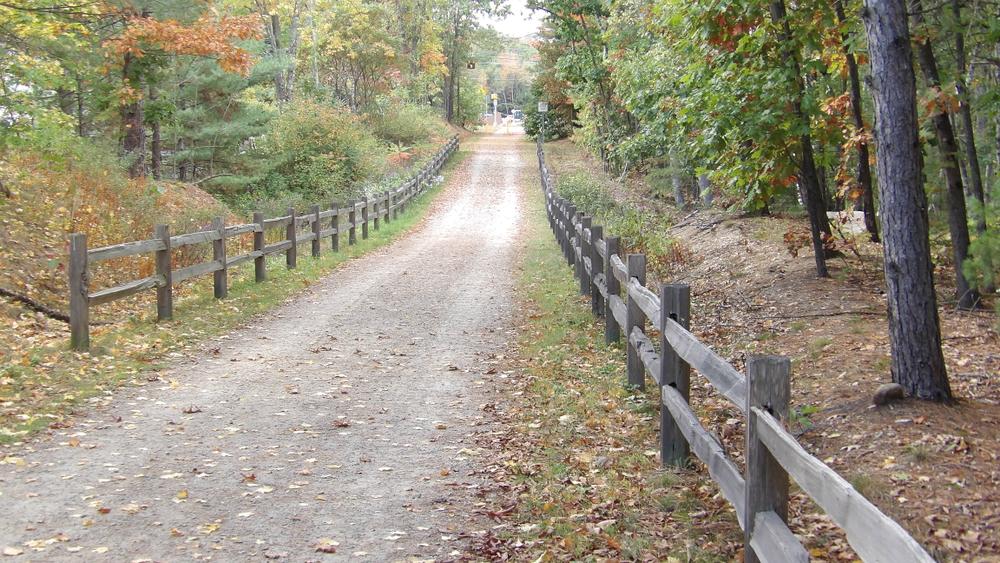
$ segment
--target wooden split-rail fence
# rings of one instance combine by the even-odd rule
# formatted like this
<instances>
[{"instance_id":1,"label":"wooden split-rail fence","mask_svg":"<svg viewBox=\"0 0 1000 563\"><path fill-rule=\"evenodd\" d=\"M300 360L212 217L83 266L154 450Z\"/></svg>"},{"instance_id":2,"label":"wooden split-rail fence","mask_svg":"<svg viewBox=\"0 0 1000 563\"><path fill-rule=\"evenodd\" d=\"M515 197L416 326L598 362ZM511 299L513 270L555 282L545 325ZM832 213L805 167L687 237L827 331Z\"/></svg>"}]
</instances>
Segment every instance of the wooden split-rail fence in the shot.
<instances>
[{"instance_id":1,"label":"wooden split-rail fence","mask_svg":"<svg viewBox=\"0 0 1000 563\"><path fill-rule=\"evenodd\" d=\"M320 257L322 240L329 238L332 251L339 251L341 234L347 234L347 245L356 245L358 228L363 239L369 238L369 229L378 230L381 223L395 220L411 200L426 189L446 161L459 147L458 137L453 137L412 177L396 188L342 204L334 201L327 209L315 204L302 213L290 207L285 215L267 218L261 213L254 213L252 223L226 226L221 216L212 220L211 229L171 236L167 225L155 225L153 238L90 249L85 234L75 233L70 235L69 269L71 345L76 350L89 350L89 316L91 307L120 299L148 290L156 290L157 320L171 319L173 312L173 286L182 281L210 274L214 276L214 296L221 299L228 295L228 269L244 263L254 262L255 282L266 280L266 257L284 252L287 269L296 268L299 244L311 243L311 256ZM89 287L89 269L93 264L110 259L153 253L155 272L150 276L95 291ZM183 247L198 244L212 244L212 260L174 270L172 266L172 253ZM251 251L234 257L227 254L227 239L253 232L253 246ZM284 231L284 239L265 244L265 233L276 229Z\"/></svg>"},{"instance_id":2,"label":"wooden split-rail fence","mask_svg":"<svg viewBox=\"0 0 1000 563\"><path fill-rule=\"evenodd\" d=\"M644 389L647 373L660 389L660 449L662 465L684 466L691 451L703 462L725 498L733 505L745 539L745 560L770 562L809 561L809 554L787 525L790 478L845 531L848 542L863 560L875 562L929 562L934 560L901 526L878 509L832 469L807 452L784 427L788 418L790 391L790 359L780 356L755 356L748 358L745 377L690 332L690 291L687 285L663 284L657 294L646 287L646 257L642 254L621 254L621 239L604 233L601 226L556 193L541 143L536 150L549 223L566 259L579 281L581 294L590 295L593 314L604 318L606 341L610 344L625 338L628 384ZM745 471L741 472L714 435L703 427L689 404L691 367L745 415ZM659 332L656 345L646 332L647 321Z\"/></svg>"}]
</instances>

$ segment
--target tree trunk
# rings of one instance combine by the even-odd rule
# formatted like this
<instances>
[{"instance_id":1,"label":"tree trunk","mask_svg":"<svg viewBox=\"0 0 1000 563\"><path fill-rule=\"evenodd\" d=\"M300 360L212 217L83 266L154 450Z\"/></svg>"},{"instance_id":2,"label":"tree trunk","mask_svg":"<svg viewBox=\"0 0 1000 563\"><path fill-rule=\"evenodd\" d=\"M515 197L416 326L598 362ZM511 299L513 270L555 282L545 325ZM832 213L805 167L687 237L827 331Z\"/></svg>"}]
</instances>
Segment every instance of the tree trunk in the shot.
<instances>
[{"instance_id":1,"label":"tree trunk","mask_svg":"<svg viewBox=\"0 0 1000 563\"><path fill-rule=\"evenodd\" d=\"M702 201L705 206L708 207L712 206L713 195L710 181L707 175L703 174L698 176L698 185Z\"/></svg>"},{"instance_id":2,"label":"tree trunk","mask_svg":"<svg viewBox=\"0 0 1000 563\"><path fill-rule=\"evenodd\" d=\"M162 165L162 153L161 130L161 124L157 118L152 124L151 161L151 171L153 178L157 180L161 179ZM157 93L154 86L149 86L149 99L151 102L157 100Z\"/></svg>"},{"instance_id":3,"label":"tree trunk","mask_svg":"<svg viewBox=\"0 0 1000 563\"><path fill-rule=\"evenodd\" d=\"M270 31L269 35L271 42L271 48L273 56L281 63L282 55L280 37L280 17L276 14L270 14ZM284 70L280 66L275 72L274 80L275 90L275 97L280 106L289 100L289 96L285 89L285 81Z\"/></svg>"},{"instance_id":4,"label":"tree trunk","mask_svg":"<svg viewBox=\"0 0 1000 563\"><path fill-rule=\"evenodd\" d=\"M82 87L82 80L77 74L76 79L76 108L77 130L78 137L85 137L86 133L84 122L84 101Z\"/></svg>"},{"instance_id":5,"label":"tree trunk","mask_svg":"<svg viewBox=\"0 0 1000 563\"><path fill-rule=\"evenodd\" d=\"M826 255L823 234L830 235L831 231L819 184L813 152L811 134L803 108L803 86L797 54L790 48L791 36L790 27L787 20L784 0L773 0L770 6L772 20L781 27L781 42L783 46L783 55L794 74L795 101L794 108L795 116L803 125L803 132L800 136L800 150L799 183L802 188L802 194L809 218L812 241L816 264L817 277L829 277L825 261Z\"/></svg>"},{"instance_id":6,"label":"tree trunk","mask_svg":"<svg viewBox=\"0 0 1000 563\"><path fill-rule=\"evenodd\" d=\"M905 0L865 0L864 19L871 60L876 121L875 128L878 184L883 218L882 231L893 381L903 386L909 394L927 400L946 401L952 398L943 357L929 241L926 193L923 188L923 176L916 103L916 88Z\"/></svg>"},{"instance_id":7,"label":"tree trunk","mask_svg":"<svg viewBox=\"0 0 1000 563\"><path fill-rule=\"evenodd\" d=\"M685 204L685 199L683 187L683 183L680 170L676 156L671 153L668 156L669 165L670 169L672 186L676 205L681 210Z\"/></svg>"},{"instance_id":8,"label":"tree trunk","mask_svg":"<svg viewBox=\"0 0 1000 563\"><path fill-rule=\"evenodd\" d=\"M136 178L145 176L145 131L144 126L143 103L142 97L137 94L132 99L120 105L120 113L123 130L123 153L126 159L130 160L128 172L130 178ZM132 54L127 52L124 56L123 69L123 82L141 93L141 86L132 82L133 67L134 61Z\"/></svg>"},{"instance_id":9,"label":"tree trunk","mask_svg":"<svg viewBox=\"0 0 1000 563\"><path fill-rule=\"evenodd\" d=\"M970 239L964 189L958 159L959 150L948 114L943 111L937 111L932 118L942 167L945 175L948 204L948 221L952 242L956 280L956 290L959 308L970 309L977 307L981 300L978 291L970 286L962 270L962 265L968 256ZM917 57L929 88L940 90L941 83L932 46L926 36L916 41ZM924 22L922 0L912 0L911 10L914 26L921 26Z\"/></svg>"},{"instance_id":10,"label":"tree trunk","mask_svg":"<svg viewBox=\"0 0 1000 563\"><path fill-rule=\"evenodd\" d=\"M857 157L858 161L857 180L862 189L862 207L864 214L864 222L872 242L879 242L879 237L873 191L870 161L869 148L867 142L861 141L857 147ZM861 86L857 62L853 54L848 47L848 39L846 35L842 38L842 43L849 75L850 96L852 115L855 127L858 132L865 131L861 94ZM835 0L835 9L838 21L842 26L846 24L846 17L842 0Z\"/></svg>"},{"instance_id":11,"label":"tree trunk","mask_svg":"<svg viewBox=\"0 0 1000 563\"><path fill-rule=\"evenodd\" d=\"M968 182L971 194L979 203L980 207L975 214L976 233L982 234L986 231L985 210L985 193L980 164L976 147L974 123L971 110L970 96L966 84L966 75L968 71L966 56L965 40L962 30L962 23L961 4L960 0L952 0L952 9L955 20L954 28L957 72L956 77L956 90L959 100L967 164Z\"/></svg>"},{"instance_id":12,"label":"tree trunk","mask_svg":"<svg viewBox=\"0 0 1000 563\"><path fill-rule=\"evenodd\" d=\"M177 150L179 154L178 165L178 181L185 182L189 180L188 167L188 162L186 158L183 154L183 152L186 148L186 139L182 137L178 139L177 146Z\"/></svg>"}]
</instances>

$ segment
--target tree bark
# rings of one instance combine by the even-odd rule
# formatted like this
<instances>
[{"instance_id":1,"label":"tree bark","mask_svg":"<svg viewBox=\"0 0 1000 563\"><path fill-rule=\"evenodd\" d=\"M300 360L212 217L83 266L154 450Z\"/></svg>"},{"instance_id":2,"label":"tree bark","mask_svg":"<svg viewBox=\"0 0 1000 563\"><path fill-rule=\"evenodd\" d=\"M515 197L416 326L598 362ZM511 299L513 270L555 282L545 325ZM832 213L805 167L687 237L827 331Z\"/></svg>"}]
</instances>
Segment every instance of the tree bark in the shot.
<instances>
[{"instance_id":1,"label":"tree bark","mask_svg":"<svg viewBox=\"0 0 1000 563\"><path fill-rule=\"evenodd\" d=\"M162 153L161 130L161 125L158 118L152 124L151 157L151 171L153 178L157 180L161 179L162 174ZM151 102L157 100L157 93L154 86L149 86L149 98Z\"/></svg>"},{"instance_id":2,"label":"tree bark","mask_svg":"<svg viewBox=\"0 0 1000 563\"><path fill-rule=\"evenodd\" d=\"M864 222L872 242L879 242L878 226L875 207L873 191L869 149L868 144L862 140L857 147L857 157L858 161L857 180L862 189L862 207L864 214ZM855 127L858 132L863 132L865 128L863 115L860 78L856 59L848 47L847 36L843 35L842 43L849 75L850 96L852 115ZM842 0L836 0L834 5L838 21L842 26L846 24L846 17Z\"/></svg>"},{"instance_id":3,"label":"tree bark","mask_svg":"<svg viewBox=\"0 0 1000 563\"><path fill-rule=\"evenodd\" d=\"M947 401L952 398L943 356L930 250L926 195L923 188L922 160L916 105L916 88L905 0L865 0L863 17L870 51L875 107L876 168L883 220L882 231L893 381L903 386L909 394L926 400Z\"/></svg>"},{"instance_id":4,"label":"tree bark","mask_svg":"<svg viewBox=\"0 0 1000 563\"><path fill-rule=\"evenodd\" d=\"M981 298L977 290L970 286L962 270L962 265L969 255L970 238L964 188L958 160L959 151L950 119L945 111L938 109L932 117L939 154L945 177L948 203L948 222L952 243L956 281L956 294L959 309L972 309L979 305ZM930 88L940 90L941 83L932 46L925 36L916 41L917 55L925 80ZM913 23L917 26L924 24L922 0L912 0L911 9Z\"/></svg>"},{"instance_id":5,"label":"tree bark","mask_svg":"<svg viewBox=\"0 0 1000 563\"><path fill-rule=\"evenodd\" d=\"M804 131L800 136L800 149L799 182L802 188L802 194L809 218L812 241L816 265L817 277L829 277L825 259L826 253L823 235L831 236L831 231L819 184L813 151L811 135L803 108L803 85L798 57L791 47L791 32L787 18L784 0L773 0L770 5L772 21L781 26L781 42L783 46L783 55L793 74L795 100L794 105L795 118L803 124Z\"/></svg>"},{"instance_id":6,"label":"tree bark","mask_svg":"<svg viewBox=\"0 0 1000 563\"><path fill-rule=\"evenodd\" d=\"M143 103L141 95L136 94L133 99L121 104L120 111L123 130L123 142L122 147L125 158L130 160L128 172L130 178L136 178L145 176L145 137ZM141 85L133 83L134 59L131 53L126 52L124 56L123 67L123 82L141 93Z\"/></svg>"},{"instance_id":7,"label":"tree bark","mask_svg":"<svg viewBox=\"0 0 1000 563\"><path fill-rule=\"evenodd\" d=\"M961 0L952 0L951 4L955 22L954 33L957 71L956 76L956 90L959 100L967 164L969 186L971 194L980 204L980 208L975 214L976 233L982 234L986 232L985 209L985 193L980 164L976 147L974 123L971 110L970 97L966 83L966 75L968 71L965 42L962 23Z\"/></svg>"},{"instance_id":8,"label":"tree bark","mask_svg":"<svg viewBox=\"0 0 1000 563\"><path fill-rule=\"evenodd\" d=\"M710 207L712 204L713 196L711 183L706 173L698 176L698 185L702 201L706 207Z\"/></svg>"},{"instance_id":9,"label":"tree bark","mask_svg":"<svg viewBox=\"0 0 1000 563\"><path fill-rule=\"evenodd\" d=\"M669 165L671 174L671 179L675 202L678 209L682 209L685 204L685 199L681 174L677 159L675 155L671 153L668 156Z\"/></svg>"},{"instance_id":10,"label":"tree bark","mask_svg":"<svg viewBox=\"0 0 1000 563\"><path fill-rule=\"evenodd\" d=\"M177 150L180 154L178 164L178 180L181 182L185 182L189 180L188 169L188 160L183 156L183 152L186 148L186 141L184 137L178 138L177 146Z\"/></svg>"}]
</instances>

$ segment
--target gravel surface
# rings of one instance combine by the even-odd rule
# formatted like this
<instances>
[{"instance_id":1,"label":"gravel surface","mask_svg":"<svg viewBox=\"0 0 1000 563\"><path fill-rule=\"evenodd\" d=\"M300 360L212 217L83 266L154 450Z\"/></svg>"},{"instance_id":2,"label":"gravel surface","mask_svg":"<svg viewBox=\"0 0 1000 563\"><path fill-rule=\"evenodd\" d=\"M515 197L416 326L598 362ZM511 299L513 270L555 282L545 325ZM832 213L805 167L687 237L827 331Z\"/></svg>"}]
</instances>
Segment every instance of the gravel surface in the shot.
<instances>
[{"instance_id":1,"label":"gravel surface","mask_svg":"<svg viewBox=\"0 0 1000 563\"><path fill-rule=\"evenodd\" d=\"M424 223L396 243L348 263L251 325L206 343L201 351L172 365L147 385L124 388L107 405L81 414L71 426L4 452L0 469L0 546L9 560L162 561L209 559L220 561L350 559L354 560L445 559L457 556L465 544L461 532L487 526L472 512L480 479L471 473L488 453L476 449L472 434L489 423L482 406L493 400L493 359L509 341L515 259L522 200L520 136L473 136L467 143L473 153L451 173Z\"/></svg>"}]
</instances>

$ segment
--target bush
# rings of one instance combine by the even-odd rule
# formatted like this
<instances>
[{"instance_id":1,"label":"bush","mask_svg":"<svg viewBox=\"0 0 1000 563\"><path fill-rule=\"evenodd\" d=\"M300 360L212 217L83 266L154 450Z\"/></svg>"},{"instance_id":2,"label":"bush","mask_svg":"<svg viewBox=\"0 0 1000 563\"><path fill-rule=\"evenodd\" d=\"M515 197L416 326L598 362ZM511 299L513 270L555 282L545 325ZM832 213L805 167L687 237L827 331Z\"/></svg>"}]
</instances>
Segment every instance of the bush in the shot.
<instances>
[{"instance_id":1,"label":"bush","mask_svg":"<svg viewBox=\"0 0 1000 563\"><path fill-rule=\"evenodd\" d=\"M368 115L367 120L378 138L388 143L409 147L438 141L444 138L447 134L446 128L437 111L428 106L381 99L376 103L376 107Z\"/></svg>"},{"instance_id":2,"label":"bush","mask_svg":"<svg viewBox=\"0 0 1000 563\"><path fill-rule=\"evenodd\" d=\"M627 253L646 253L650 271L665 279L669 273L690 261L690 252L669 234L669 223L665 217L617 202L612 195L605 176L596 176L582 172L574 172L558 177L556 190L559 194L570 201L580 210L594 217L594 224L603 224L605 235L621 236Z\"/></svg>"},{"instance_id":3,"label":"bush","mask_svg":"<svg viewBox=\"0 0 1000 563\"><path fill-rule=\"evenodd\" d=\"M252 186L250 199L273 199L284 193L301 194L306 200L315 202L336 199L347 199L353 196L359 184L380 174L386 167L386 152L367 123L347 110L302 98L274 120L271 131L261 145L261 153L266 162L264 175Z\"/></svg>"}]
</instances>

